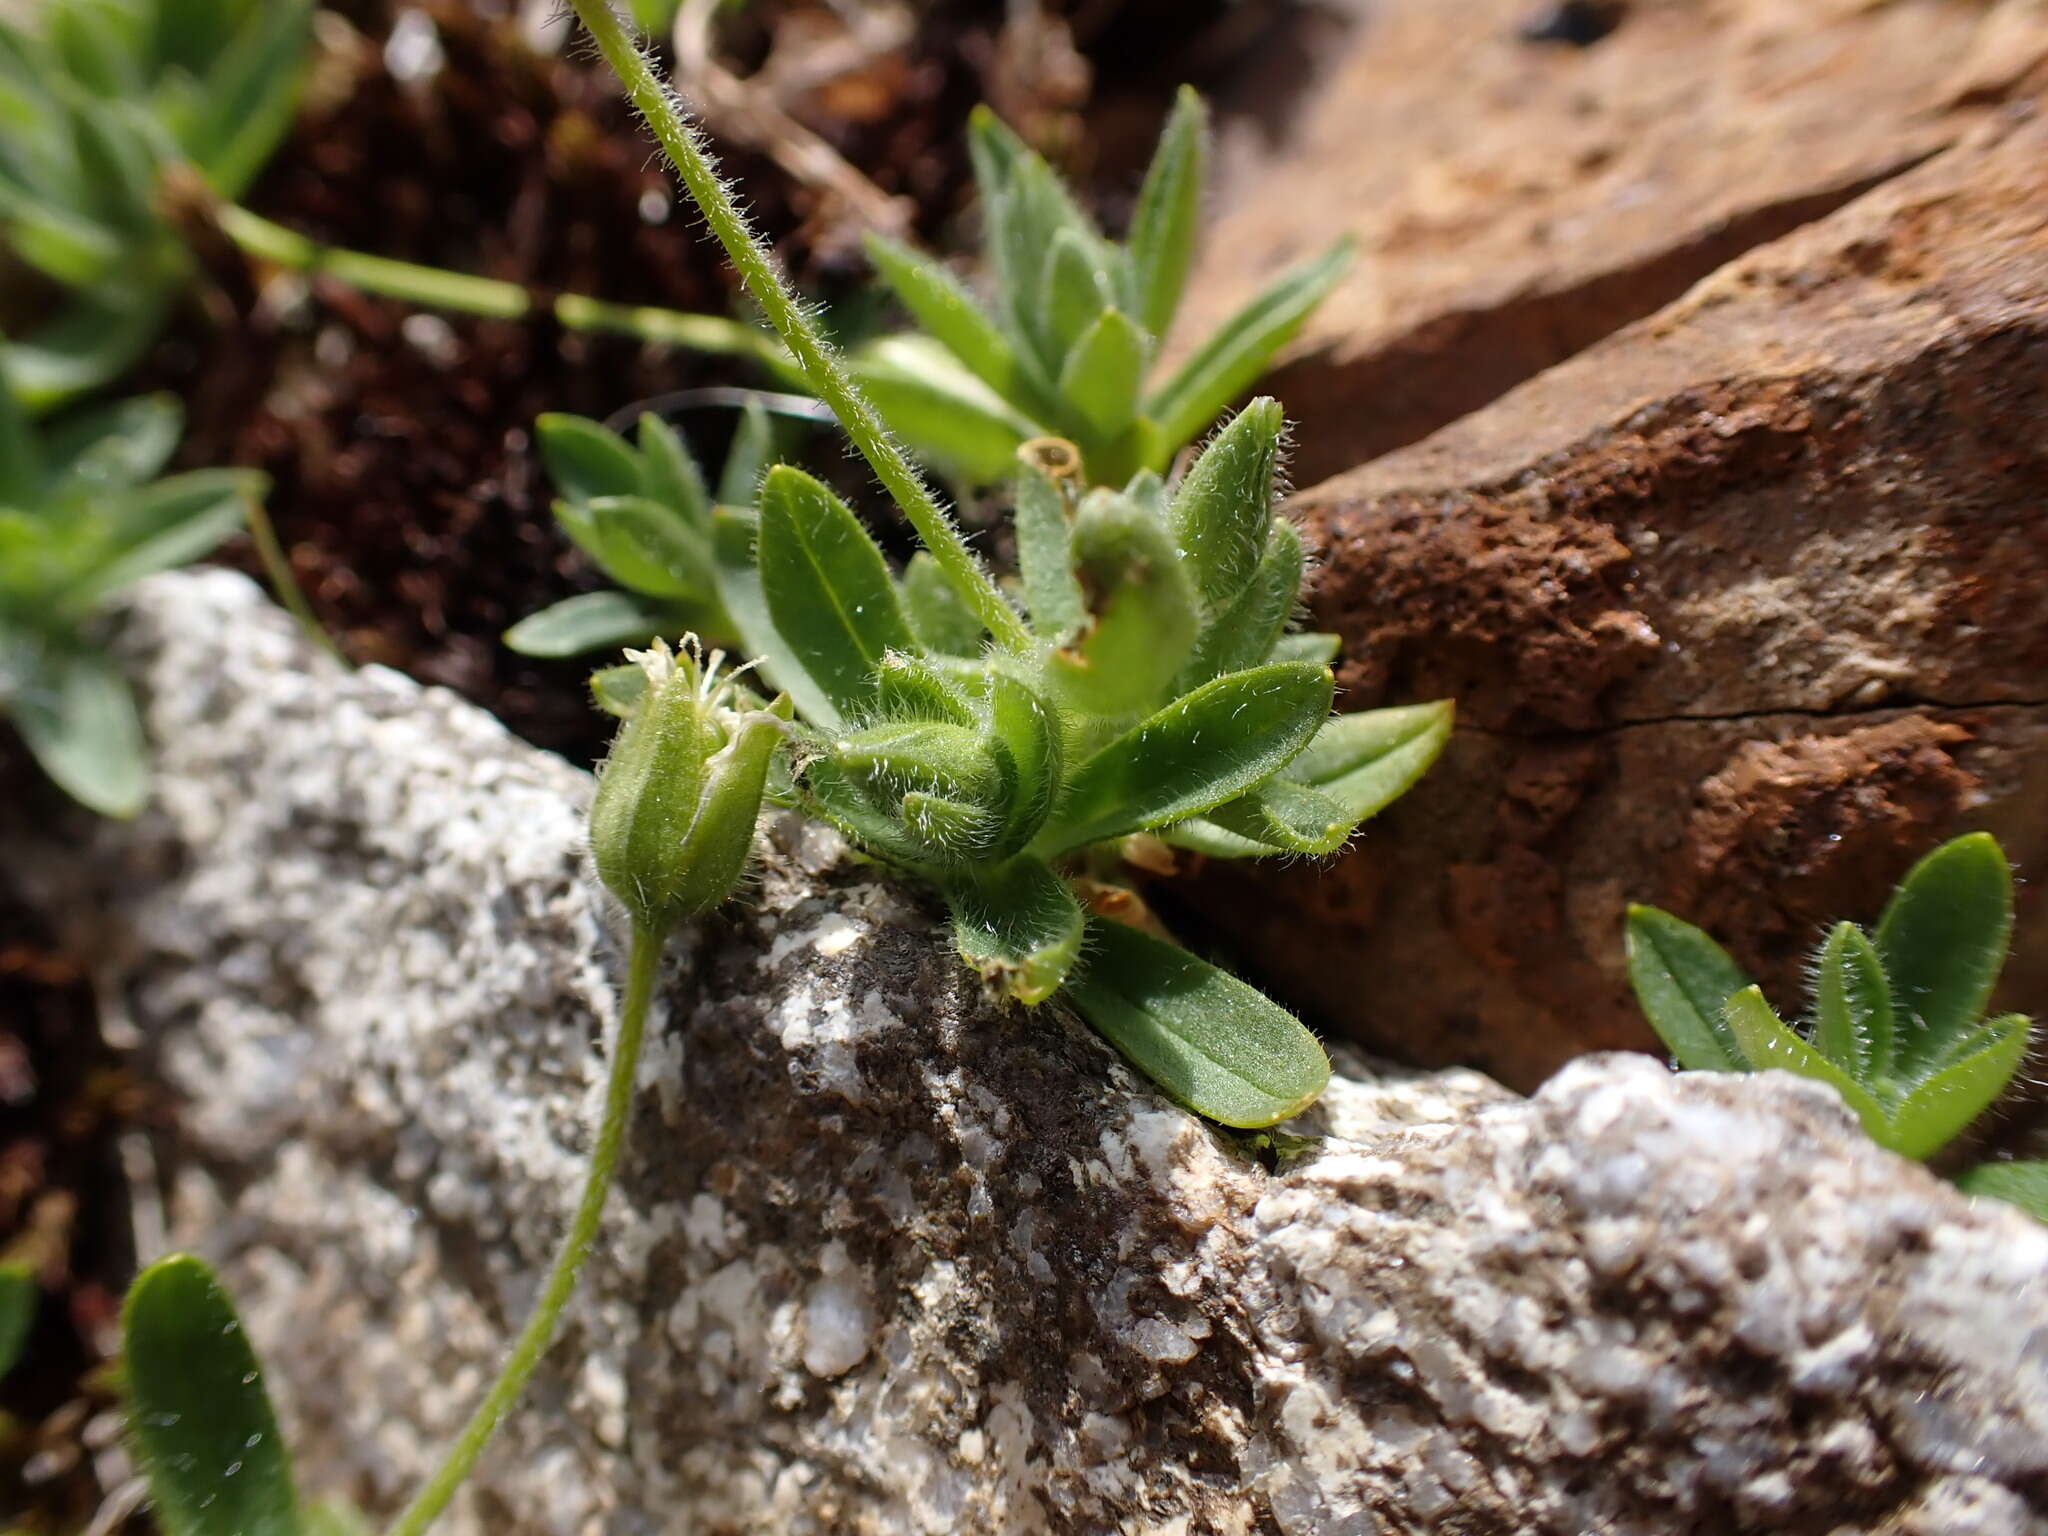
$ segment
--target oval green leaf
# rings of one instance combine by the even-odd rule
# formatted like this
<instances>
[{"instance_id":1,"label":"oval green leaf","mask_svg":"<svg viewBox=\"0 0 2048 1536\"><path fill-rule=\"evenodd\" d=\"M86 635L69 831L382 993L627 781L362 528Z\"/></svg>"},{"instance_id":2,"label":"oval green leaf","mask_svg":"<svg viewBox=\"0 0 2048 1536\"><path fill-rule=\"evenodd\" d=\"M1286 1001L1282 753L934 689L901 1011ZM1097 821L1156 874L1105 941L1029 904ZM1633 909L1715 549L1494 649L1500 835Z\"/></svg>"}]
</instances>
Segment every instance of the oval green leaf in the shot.
<instances>
[{"instance_id":1,"label":"oval green leaf","mask_svg":"<svg viewBox=\"0 0 2048 1536\"><path fill-rule=\"evenodd\" d=\"M1897 1072L1901 1077L1942 1056L1954 1039L1980 1021L2006 956L2013 918L2011 870L1996 840L1984 832L1953 839L1924 856L1904 877L1888 902L1874 937L1897 1011Z\"/></svg>"},{"instance_id":2,"label":"oval green leaf","mask_svg":"<svg viewBox=\"0 0 2048 1536\"><path fill-rule=\"evenodd\" d=\"M1727 1023L1725 1015L1729 999L1751 984L1748 977L1720 945L1700 929L1652 906L1631 904L1624 924L1627 964L1633 989L1648 1022L1682 1068L1736 1073L1754 1069Z\"/></svg>"}]
</instances>

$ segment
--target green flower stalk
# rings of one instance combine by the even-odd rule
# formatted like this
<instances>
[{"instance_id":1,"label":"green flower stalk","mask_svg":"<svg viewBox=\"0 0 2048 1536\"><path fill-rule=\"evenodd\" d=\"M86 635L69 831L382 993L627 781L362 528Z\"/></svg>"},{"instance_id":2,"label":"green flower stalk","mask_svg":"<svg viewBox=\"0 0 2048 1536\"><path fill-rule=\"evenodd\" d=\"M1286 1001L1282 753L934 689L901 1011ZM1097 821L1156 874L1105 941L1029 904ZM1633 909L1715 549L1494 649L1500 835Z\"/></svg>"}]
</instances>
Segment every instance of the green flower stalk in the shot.
<instances>
[{"instance_id":1,"label":"green flower stalk","mask_svg":"<svg viewBox=\"0 0 2048 1536\"><path fill-rule=\"evenodd\" d=\"M600 877L633 922L627 981L607 1084L605 1106L582 1196L539 1301L492 1386L439 1469L391 1529L392 1536L420 1536L444 1509L544 1356L597 1233L628 1126L634 1080L662 947L675 926L713 911L731 896L744 874L774 752L791 712L787 698L755 708L728 674L720 676L718 653L701 663L690 644L678 655L657 641L649 651L630 654L646 678L640 699L622 726L601 772L591 816L591 845Z\"/></svg>"}]
</instances>

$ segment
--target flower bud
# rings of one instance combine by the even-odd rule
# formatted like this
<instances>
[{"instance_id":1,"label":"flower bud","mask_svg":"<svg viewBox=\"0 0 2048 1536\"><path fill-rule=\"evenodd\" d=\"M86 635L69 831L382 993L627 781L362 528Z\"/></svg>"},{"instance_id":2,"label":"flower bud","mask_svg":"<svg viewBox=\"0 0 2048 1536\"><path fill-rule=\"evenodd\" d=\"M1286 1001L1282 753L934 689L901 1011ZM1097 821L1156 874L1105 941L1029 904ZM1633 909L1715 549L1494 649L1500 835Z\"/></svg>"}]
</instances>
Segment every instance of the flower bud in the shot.
<instances>
[{"instance_id":1,"label":"flower bud","mask_svg":"<svg viewBox=\"0 0 2048 1536\"><path fill-rule=\"evenodd\" d=\"M641 927L660 933L715 908L732 894L745 870L771 759L793 709L784 695L765 708L744 708L731 679L718 677L719 653L701 666L693 647L674 655L658 639L651 651L627 654L647 675L645 694L618 733L600 775L591 815L591 841L600 877Z\"/></svg>"}]
</instances>

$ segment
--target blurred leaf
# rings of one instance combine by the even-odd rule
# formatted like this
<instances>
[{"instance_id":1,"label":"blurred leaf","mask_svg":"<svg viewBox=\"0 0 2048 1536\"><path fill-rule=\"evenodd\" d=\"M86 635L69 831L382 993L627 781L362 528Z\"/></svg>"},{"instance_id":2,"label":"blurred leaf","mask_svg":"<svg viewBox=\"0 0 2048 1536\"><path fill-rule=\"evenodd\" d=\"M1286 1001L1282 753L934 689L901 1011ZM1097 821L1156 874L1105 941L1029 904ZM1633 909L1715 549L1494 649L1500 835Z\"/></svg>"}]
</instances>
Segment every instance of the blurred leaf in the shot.
<instances>
[{"instance_id":1,"label":"blurred leaf","mask_svg":"<svg viewBox=\"0 0 2048 1536\"><path fill-rule=\"evenodd\" d=\"M866 239L867 251L882 278L924 332L944 346L966 369L1003 397L1014 398L1019 385L1017 356L1008 338L948 268L883 235L870 233Z\"/></svg>"},{"instance_id":2,"label":"blurred leaf","mask_svg":"<svg viewBox=\"0 0 2048 1536\"><path fill-rule=\"evenodd\" d=\"M698 463L668 423L650 413L640 415L637 436L648 498L675 514L686 529L708 539L712 501Z\"/></svg>"},{"instance_id":3,"label":"blurred leaf","mask_svg":"<svg viewBox=\"0 0 2048 1536\"><path fill-rule=\"evenodd\" d=\"M1257 573L1274 521L1272 510L1275 475L1284 420L1279 402L1265 396L1255 400L1215 434L1188 470L1170 506L1174 535L1187 557L1209 612L1230 604ZM1290 612L1299 583L1299 562L1294 565L1295 586L1287 592Z\"/></svg>"},{"instance_id":4,"label":"blurred leaf","mask_svg":"<svg viewBox=\"0 0 2048 1536\"><path fill-rule=\"evenodd\" d=\"M1276 661L1289 660L1308 660L1323 665L1332 665L1341 649L1340 636L1316 631L1281 635L1274 643L1268 659Z\"/></svg>"},{"instance_id":5,"label":"blurred leaf","mask_svg":"<svg viewBox=\"0 0 2048 1536\"><path fill-rule=\"evenodd\" d=\"M915 647L884 557L855 515L819 481L786 465L771 469L762 482L757 556L763 593L778 633L803 670L823 688L842 712L858 712L874 699L876 668L889 650Z\"/></svg>"},{"instance_id":6,"label":"blurred leaf","mask_svg":"<svg viewBox=\"0 0 2048 1536\"><path fill-rule=\"evenodd\" d=\"M1198 815L1246 791L1281 768L1306 745L1328 714L1333 685L1327 670L1308 664L1286 663L1247 670L1218 679L1182 697L1090 756L1074 770L1048 842L1053 853Z\"/></svg>"},{"instance_id":7,"label":"blurred leaf","mask_svg":"<svg viewBox=\"0 0 2048 1536\"><path fill-rule=\"evenodd\" d=\"M130 1401L129 1436L150 1485L156 1522L167 1536L297 1536L299 1525L289 1462L256 1360L230 1300L209 1267L191 1255L174 1255L148 1267L132 1285L123 1311L124 1371Z\"/></svg>"},{"instance_id":8,"label":"blurred leaf","mask_svg":"<svg viewBox=\"0 0 2048 1536\"><path fill-rule=\"evenodd\" d=\"M568 657L626 646L643 646L667 629L668 606L625 591L610 590L581 594L563 599L519 621L503 633L504 644L519 654L542 658Z\"/></svg>"},{"instance_id":9,"label":"blurred leaf","mask_svg":"<svg viewBox=\"0 0 2048 1536\"><path fill-rule=\"evenodd\" d=\"M1055 235L1045 255L1036 293L1036 313L1044 331L1047 360L1070 358L1078 341L1114 301L1099 264L1101 245L1078 228L1064 228ZM1062 380L1062 395L1068 393Z\"/></svg>"},{"instance_id":10,"label":"blurred leaf","mask_svg":"<svg viewBox=\"0 0 2048 1536\"><path fill-rule=\"evenodd\" d=\"M1917 862L1896 888L1882 916L1874 938L1899 1016L1895 1073L1908 1077L1943 1053L1953 1039L1979 1022L2006 957L2012 923L2011 870L1992 836L1977 832L1945 843Z\"/></svg>"},{"instance_id":11,"label":"blurred leaf","mask_svg":"<svg viewBox=\"0 0 2048 1536\"><path fill-rule=\"evenodd\" d=\"M1146 332L1163 339L1173 320L1193 257L1199 226L1207 156L1207 114L1200 97L1191 87L1182 86L1139 194L1129 239L1136 318Z\"/></svg>"},{"instance_id":12,"label":"blurred leaf","mask_svg":"<svg viewBox=\"0 0 2048 1536\"><path fill-rule=\"evenodd\" d=\"M646 691L647 677L645 668L629 663L602 668L592 673L589 683L593 701L602 711L618 719L628 718L638 706Z\"/></svg>"},{"instance_id":13,"label":"blurred leaf","mask_svg":"<svg viewBox=\"0 0 2048 1536\"><path fill-rule=\"evenodd\" d=\"M650 496L599 496L586 503L582 509L597 545L598 559L608 574L624 586L655 597L701 602L709 600L713 583L709 538L686 522L684 514Z\"/></svg>"},{"instance_id":14,"label":"blurred leaf","mask_svg":"<svg viewBox=\"0 0 2048 1536\"><path fill-rule=\"evenodd\" d=\"M642 495L647 489L639 458L621 437L587 418L548 412L536 420L536 436L540 454L560 494L573 504L607 496Z\"/></svg>"},{"instance_id":15,"label":"blurred leaf","mask_svg":"<svg viewBox=\"0 0 2048 1536\"><path fill-rule=\"evenodd\" d=\"M1260 1129L1289 1118L1311 1104L1329 1080L1329 1061L1313 1036L1291 1015L1251 987L1181 949L1116 923L1095 919L1088 924L1086 967L1068 985L1067 995L1089 1023L1174 1101L1222 1125Z\"/></svg>"},{"instance_id":16,"label":"blurred leaf","mask_svg":"<svg viewBox=\"0 0 2048 1536\"><path fill-rule=\"evenodd\" d=\"M2012 1161L1981 1164L1958 1175L1954 1181L1958 1188L1970 1196L1997 1199L2016 1206L2039 1220L2048 1221L2048 1161Z\"/></svg>"},{"instance_id":17,"label":"blurred leaf","mask_svg":"<svg viewBox=\"0 0 2048 1536\"><path fill-rule=\"evenodd\" d=\"M1291 338L1312 311L1340 281L1352 262L1353 246L1348 237L1324 255L1286 271L1242 309L1223 323L1153 397L1146 412L1157 422L1162 442L1176 445L1196 435L1260 375L1275 352Z\"/></svg>"},{"instance_id":18,"label":"blurred leaf","mask_svg":"<svg viewBox=\"0 0 2048 1536\"><path fill-rule=\"evenodd\" d=\"M102 815L125 818L138 813L148 797L148 762L141 724L129 686L107 657L85 649L44 652L10 703L9 712L27 747L50 779L74 799Z\"/></svg>"},{"instance_id":19,"label":"blurred leaf","mask_svg":"<svg viewBox=\"0 0 2048 1536\"><path fill-rule=\"evenodd\" d=\"M0 1263L0 1380L4 1378L21 1356L34 1320L39 1294L39 1289L33 1268L26 1263Z\"/></svg>"},{"instance_id":20,"label":"blurred leaf","mask_svg":"<svg viewBox=\"0 0 2048 1536\"><path fill-rule=\"evenodd\" d=\"M1986 1023L1981 1046L1914 1087L1893 1110L1890 1136L1877 1138L1903 1155L1924 1159L1948 1143L2001 1095L2020 1066L2028 1044L2030 1020L2012 1013Z\"/></svg>"},{"instance_id":21,"label":"blurred leaf","mask_svg":"<svg viewBox=\"0 0 2048 1536\"><path fill-rule=\"evenodd\" d=\"M1019 1002L1031 1005L1045 1001L1058 991L1078 957L1084 930L1084 914L1068 885L1042 860L1020 855L981 871L964 871L947 889L956 947L967 964Z\"/></svg>"},{"instance_id":22,"label":"blurred leaf","mask_svg":"<svg viewBox=\"0 0 2048 1536\"><path fill-rule=\"evenodd\" d=\"M931 651L972 659L980 654L988 634L978 618L967 607L928 551L918 550L907 563L900 582L902 604L908 620L919 641Z\"/></svg>"},{"instance_id":23,"label":"blurred leaf","mask_svg":"<svg viewBox=\"0 0 2048 1536\"><path fill-rule=\"evenodd\" d=\"M102 292L75 299L59 310L56 317L27 336L0 343L0 366L19 400L34 414L109 382L138 360L156 335L169 305L169 292L159 286L136 285L127 290L116 304Z\"/></svg>"},{"instance_id":24,"label":"blurred leaf","mask_svg":"<svg viewBox=\"0 0 2048 1536\"><path fill-rule=\"evenodd\" d=\"M52 480L49 494L58 496L89 489L122 489L150 481L168 463L181 434L184 416L177 397L165 392L102 403L69 413L45 429L44 437Z\"/></svg>"},{"instance_id":25,"label":"blurred leaf","mask_svg":"<svg viewBox=\"0 0 2048 1536\"><path fill-rule=\"evenodd\" d=\"M184 131L184 146L218 193L232 200L241 197L277 148L292 123L310 48L314 0L265 0L243 11L244 20L228 43L207 61L197 114Z\"/></svg>"},{"instance_id":26,"label":"blurred leaf","mask_svg":"<svg viewBox=\"0 0 2048 1536\"><path fill-rule=\"evenodd\" d=\"M1682 1067L1691 1070L1739 1072L1755 1068L1725 1018L1729 999L1751 985L1748 977L1719 944L1701 930L1657 908L1632 903L1627 910L1625 930L1628 970L1636 998L1652 1028Z\"/></svg>"},{"instance_id":27,"label":"blurred leaf","mask_svg":"<svg viewBox=\"0 0 2048 1536\"><path fill-rule=\"evenodd\" d=\"M198 560L245 526L249 502L261 496L267 484L266 477L249 470L217 469L191 471L110 497L108 519L114 531L110 558L100 562L84 580L63 595L67 608L81 615L140 578Z\"/></svg>"},{"instance_id":28,"label":"blurred leaf","mask_svg":"<svg viewBox=\"0 0 2048 1536\"><path fill-rule=\"evenodd\" d=\"M757 494L760 480L776 456L775 428L768 412L758 398L750 398L744 407L723 467L716 497L718 504L735 507L752 507Z\"/></svg>"}]
</instances>

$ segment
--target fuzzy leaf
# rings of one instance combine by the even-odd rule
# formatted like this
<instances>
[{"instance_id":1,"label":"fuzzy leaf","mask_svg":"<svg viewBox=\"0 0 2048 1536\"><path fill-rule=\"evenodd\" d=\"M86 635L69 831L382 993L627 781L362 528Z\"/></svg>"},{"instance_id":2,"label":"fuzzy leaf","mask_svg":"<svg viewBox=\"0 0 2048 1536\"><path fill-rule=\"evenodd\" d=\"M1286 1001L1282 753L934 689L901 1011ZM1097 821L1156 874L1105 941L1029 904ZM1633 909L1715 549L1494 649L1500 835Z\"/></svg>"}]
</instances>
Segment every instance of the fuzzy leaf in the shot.
<instances>
[{"instance_id":1,"label":"fuzzy leaf","mask_svg":"<svg viewBox=\"0 0 2048 1536\"><path fill-rule=\"evenodd\" d=\"M539 658L562 658L630 645L643 646L655 636L680 627L669 622L673 608L626 591L598 591L565 598L519 621L504 632L503 642L516 653ZM639 675L639 667L627 669Z\"/></svg>"},{"instance_id":2,"label":"fuzzy leaf","mask_svg":"<svg viewBox=\"0 0 2048 1536\"><path fill-rule=\"evenodd\" d=\"M1325 792L1277 775L1250 791L1207 812L1204 820L1226 831L1275 851L1320 856L1336 852L1347 840L1359 821Z\"/></svg>"},{"instance_id":3,"label":"fuzzy leaf","mask_svg":"<svg viewBox=\"0 0 2048 1536\"><path fill-rule=\"evenodd\" d=\"M1725 1023L1744 1059L1757 1071L1786 1070L1832 1085L1860 1120L1869 1134L1882 1145L1891 1146L1891 1122L1883 1107L1857 1082L1784 1024L1764 999L1760 989L1752 985L1729 997L1724 1012Z\"/></svg>"},{"instance_id":4,"label":"fuzzy leaf","mask_svg":"<svg viewBox=\"0 0 2048 1536\"><path fill-rule=\"evenodd\" d=\"M743 409L722 469L716 496L717 503L728 506L750 508L755 501L761 478L776 456L775 426L767 410L758 398L749 398Z\"/></svg>"},{"instance_id":5,"label":"fuzzy leaf","mask_svg":"<svg viewBox=\"0 0 2048 1536\"><path fill-rule=\"evenodd\" d=\"M1079 631L1087 616L1085 598L1073 571L1070 518L1065 493L1059 484L1032 463L1022 464L1015 482L1014 528L1025 601L1035 632L1058 645Z\"/></svg>"},{"instance_id":6,"label":"fuzzy leaf","mask_svg":"<svg viewBox=\"0 0 2048 1536\"><path fill-rule=\"evenodd\" d=\"M1021 855L985 870L959 876L947 886L956 947L966 963L1018 1001L1031 1006L1050 998L1066 979L1080 953L1085 917L1069 886L1043 860Z\"/></svg>"},{"instance_id":7,"label":"fuzzy leaf","mask_svg":"<svg viewBox=\"0 0 2048 1536\"><path fill-rule=\"evenodd\" d=\"M979 724L972 706L959 684L924 657L892 651L877 670L876 721L900 724L940 723L969 729Z\"/></svg>"},{"instance_id":8,"label":"fuzzy leaf","mask_svg":"<svg viewBox=\"0 0 2048 1536\"><path fill-rule=\"evenodd\" d=\"M1334 685L1327 669L1288 662L1223 676L1179 699L1094 753L1074 770L1049 841L1054 853L1198 815L1239 795L1278 771L1306 745L1328 713Z\"/></svg>"},{"instance_id":9,"label":"fuzzy leaf","mask_svg":"<svg viewBox=\"0 0 2048 1536\"><path fill-rule=\"evenodd\" d=\"M1151 335L1164 337L1177 310L1198 235L1207 155L1207 113L1199 96L1191 87L1181 87L1139 194L1128 242L1137 320Z\"/></svg>"},{"instance_id":10,"label":"fuzzy leaf","mask_svg":"<svg viewBox=\"0 0 2048 1536\"><path fill-rule=\"evenodd\" d=\"M0 1263L0 1380L4 1378L21 1356L33 1323L40 1290L33 1270L27 1263Z\"/></svg>"},{"instance_id":11,"label":"fuzzy leaf","mask_svg":"<svg viewBox=\"0 0 2048 1536\"><path fill-rule=\"evenodd\" d=\"M866 238L866 250L882 278L924 332L935 339L980 380L1005 398L1015 398L1018 368L1016 352L1007 337L948 268L885 236L871 233Z\"/></svg>"},{"instance_id":12,"label":"fuzzy leaf","mask_svg":"<svg viewBox=\"0 0 2048 1536\"><path fill-rule=\"evenodd\" d=\"M1344 275L1352 261L1353 247L1348 237L1323 255L1288 270L1216 330L1153 397L1146 412L1158 423L1161 440L1173 445L1195 436L1263 372L1272 355L1294 335L1306 318Z\"/></svg>"},{"instance_id":13,"label":"fuzzy leaf","mask_svg":"<svg viewBox=\"0 0 2048 1536\"><path fill-rule=\"evenodd\" d=\"M989 746L1003 768L1008 809L999 849L1006 852L1023 848L1039 830L1051 812L1060 784L1063 753L1059 731L1050 711L1038 694L1019 680L992 669L983 673L982 686Z\"/></svg>"},{"instance_id":14,"label":"fuzzy leaf","mask_svg":"<svg viewBox=\"0 0 2048 1536\"><path fill-rule=\"evenodd\" d=\"M762 588L776 628L791 655L843 711L858 712L874 699L875 670L888 650L913 648L915 644L882 553L851 510L818 480L788 466L776 466L762 480L758 558Z\"/></svg>"},{"instance_id":15,"label":"fuzzy leaf","mask_svg":"<svg viewBox=\"0 0 2048 1536\"><path fill-rule=\"evenodd\" d=\"M1925 1159L1954 1138L1998 1098L2018 1070L2028 1044L2031 1023L2024 1015L2010 1014L1988 1022L1982 1047L1934 1073L1912 1089L1892 1113L1892 1131L1885 1143L1905 1156Z\"/></svg>"},{"instance_id":16,"label":"fuzzy leaf","mask_svg":"<svg viewBox=\"0 0 2048 1536\"><path fill-rule=\"evenodd\" d=\"M1909 1076L1942 1054L1954 1037L1979 1022L2005 959L2013 921L2011 871L1998 844L1989 834L1977 833L1955 839L1926 854L1904 877L1888 902L1875 934L1875 945L1889 980L1898 1022L1896 1075Z\"/></svg>"},{"instance_id":17,"label":"fuzzy leaf","mask_svg":"<svg viewBox=\"0 0 2048 1536\"><path fill-rule=\"evenodd\" d=\"M123 1366L130 1400L129 1433L150 1485L155 1521L168 1536L297 1536L298 1522L290 1465L259 1367L230 1300L209 1267L191 1255L174 1255L148 1267L131 1286L123 1311Z\"/></svg>"},{"instance_id":18,"label":"fuzzy leaf","mask_svg":"<svg viewBox=\"0 0 2048 1536\"><path fill-rule=\"evenodd\" d=\"M1721 946L1701 930L1655 907L1633 904L1628 908L1625 929L1628 970L1635 994L1648 1022L1681 1067L1690 1070L1740 1072L1756 1069L1725 1021L1728 1000L1751 984L1747 976Z\"/></svg>"},{"instance_id":19,"label":"fuzzy leaf","mask_svg":"<svg viewBox=\"0 0 2048 1536\"><path fill-rule=\"evenodd\" d=\"M1391 707L1334 717L1324 722L1313 741L1282 772L1283 778L1314 787L1337 802L1356 824L1378 813L1418 782L1449 742L1454 721L1454 704L1447 700L1421 705Z\"/></svg>"},{"instance_id":20,"label":"fuzzy leaf","mask_svg":"<svg viewBox=\"0 0 2048 1536\"><path fill-rule=\"evenodd\" d=\"M978 657L988 633L959 595L929 552L919 549L906 564L900 583L901 599L909 623L923 645L934 652L968 658Z\"/></svg>"},{"instance_id":21,"label":"fuzzy leaf","mask_svg":"<svg viewBox=\"0 0 2048 1536\"><path fill-rule=\"evenodd\" d=\"M686 529L708 538L711 501L699 464L673 429L660 417L644 412L639 419L637 435L647 498L679 518Z\"/></svg>"},{"instance_id":22,"label":"fuzzy leaf","mask_svg":"<svg viewBox=\"0 0 2048 1536\"><path fill-rule=\"evenodd\" d=\"M1214 436L1188 470L1170 508L1175 538L1188 559L1207 607L1211 613L1233 602L1258 571L1273 524L1274 480L1284 419L1279 403L1267 396L1254 400Z\"/></svg>"},{"instance_id":23,"label":"fuzzy leaf","mask_svg":"<svg viewBox=\"0 0 2048 1536\"><path fill-rule=\"evenodd\" d=\"M1327 666L1329 656L1294 657L1278 654L1283 631L1297 606L1304 561L1300 536L1290 523L1279 518L1273 522L1259 566L1233 600L1209 619L1175 686L1182 692L1218 676L1274 660L1308 659Z\"/></svg>"},{"instance_id":24,"label":"fuzzy leaf","mask_svg":"<svg viewBox=\"0 0 2048 1536\"><path fill-rule=\"evenodd\" d=\"M1875 947L1858 926L1846 921L1835 925L1821 951L1816 979L1814 1044L1830 1059L1882 1098L1889 1097L1881 1083L1891 1074L1894 1040L1894 1018L1889 984Z\"/></svg>"},{"instance_id":25,"label":"fuzzy leaf","mask_svg":"<svg viewBox=\"0 0 2048 1536\"><path fill-rule=\"evenodd\" d=\"M1114 439L1122 434L1136 416L1150 341L1122 311L1113 308L1102 310L1066 353L1058 387L1065 404L1101 439Z\"/></svg>"},{"instance_id":26,"label":"fuzzy leaf","mask_svg":"<svg viewBox=\"0 0 2048 1536\"><path fill-rule=\"evenodd\" d=\"M1310 1105L1328 1083L1329 1063L1319 1043L1293 1016L1250 986L1179 948L1119 924L1097 919L1088 924L1088 965L1069 983L1068 995L1085 1018L1169 1097L1192 1111L1225 1125L1256 1130L1286 1119Z\"/></svg>"},{"instance_id":27,"label":"fuzzy leaf","mask_svg":"<svg viewBox=\"0 0 2048 1536\"><path fill-rule=\"evenodd\" d=\"M37 668L10 702L10 714L26 746L49 778L74 799L100 814L123 818L135 815L147 800L149 773L146 747L134 697L126 681L104 654L84 650L43 653Z\"/></svg>"},{"instance_id":28,"label":"fuzzy leaf","mask_svg":"<svg viewBox=\"0 0 2048 1536\"><path fill-rule=\"evenodd\" d=\"M1974 1197L1997 1199L2016 1206L2041 1221L2048 1222L2048 1161L2011 1161L1980 1164L1956 1176L1954 1184L1963 1192Z\"/></svg>"},{"instance_id":29,"label":"fuzzy leaf","mask_svg":"<svg viewBox=\"0 0 2048 1536\"><path fill-rule=\"evenodd\" d=\"M543 461L561 496L573 504L601 497L645 494L647 487L639 458L619 435L584 417L549 412L536 419L536 439Z\"/></svg>"}]
</instances>

